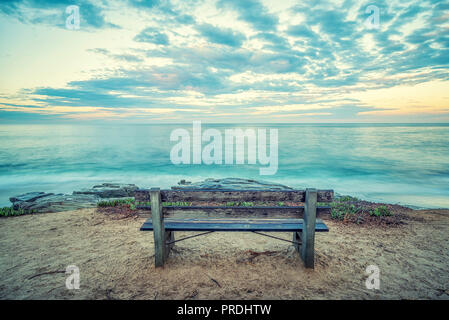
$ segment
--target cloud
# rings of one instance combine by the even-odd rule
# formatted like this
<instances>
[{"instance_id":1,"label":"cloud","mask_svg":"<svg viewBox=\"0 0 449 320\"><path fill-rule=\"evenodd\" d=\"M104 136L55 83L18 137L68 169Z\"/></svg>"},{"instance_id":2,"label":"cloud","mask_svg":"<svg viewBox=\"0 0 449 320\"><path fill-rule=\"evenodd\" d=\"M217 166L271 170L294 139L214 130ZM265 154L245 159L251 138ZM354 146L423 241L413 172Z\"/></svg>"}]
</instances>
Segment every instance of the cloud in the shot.
<instances>
[{"instance_id":1,"label":"cloud","mask_svg":"<svg viewBox=\"0 0 449 320\"><path fill-rule=\"evenodd\" d=\"M88 51L93 53L100 54L104 55L113 59L117 61L124 61L132 63L142 62L143 58L137 55L133 54L124 53L118 54L114 54L109 51L109 50L102 48L97 48L93 49L89 49Z\"/></svg>"},{"instance_id":2,"label":"cloud","mask_svg":"<svg viewBox=\"0 0 449 320\"><path fill-rule=\"evenodd\" d=\"M203 36L209 41L213 43L221 44L226 45L232 47L240 47L245 39L246 39L245 35L239 32L235 31L231 29L221 29L209 24L203 24L195 27L201 34Z\"/></svg>"},{"instance_id":3,"label":"cloud","mask_svg":"<svg viewBox=\"0 0 449 320\"><path fill-rule=\"evenodd\" d=\"M132 6L134 6L140 8L153 8L158 6L161 2L162 1L156 0L129 0L129 4Z\"/></svg>"},{"instance_id":4,"label":"cloud","mask_svg":"<svg viewBox=\"0 0 449 320\"><path fill-rule=\"evenodd\" d=\"M252 39L256 39L264 42L265 43L264 48L275 52L287 52L291 50L291 46L289 42L286 38L274 33L268 32L261 32L252 37Z\"/></svg>"},{"instance_id":5,"label":"cloud","mask_svg":"<svg viewBox=\"0 0 449 320\"><path fill-rule=\"evenodd\" d=\"M292 25L288 28L287 33L288 35L296 37L301 37L310 38L312 39L318 37L318 35L306 26L302 24L300 25Z\"/></svg>"},{"instance_id":6,"label":"cloud","mask_svg":"<svg viewBox=\"0 0 449 320\"><path fill-rule=\"evenodd\" d=\"M22 22L32 24L41 24L53 26L60 28L66 28L66 20L69 15L64 11L68 6L77 5L80 11L80 30L111 28L121 28L117 25L106 21L104 12L102 7L95 2L90 0L79 0L75 3L71 0L9 0L0 2L0 12L6 15L14 17Z\"/></svg>"},{"instance_id":7,"label":"cloud","mask_svg":"<svg viewBox=\"0 0 449 320\"><path fill-rule=\"evenodd\" d=\"M153 1L117 0L135 21L120 20L112 15L109 23L104 13L111 0L97 2L82 0L91 13L84 16L93 31L115 25L123 25L120 35L124 39L123 44L113 41L109 44L98 34L92 33L92 40L86 50L93 54L88 57L102 62L90 70L84 70L62 85L44 84L37 87L26 87L14 96L14 106L8 106L8 97L0 99L0 110L43 112L56 113L66 108L65 115L76 113L78 117L88 117L88 108L94 108L97 116L106 114L122 117L158 116L170 114L171 119L185 119L186 115L206 117L236 117L240 119L270 121L270 114L280 121L288 121L289 116L354 121L371 117L398 117L406 114L423 116L448 113L447 96L444 91L449 80L449 40L447 21L449 6L437 1L379 1L376 5L380 10L380 29L369 29L365 26L367 2L348 0L337 2L319 1L295 3L288 2L270 3L253 0L247 1ZM40 2L32 0L2 2L0 8L3 14L12 15L28 23L49 23L49 1ZM422 93L426 83L441 89L432 92L436 99ZM70 1L59 1L52 8L62 8ZM405 93L411 96L408 107L403 102ZM395 90L402 86L407 86L408 90ZM36 14L32 14L30 9L38 9Z\"/></svg>"},{"instance_id":8,"label":"cloud","mask_svg":"<svg viewBox=\"0 0 449 320\"><path fill-rule=\"evenodd\" d=\"M140 42L144 42L151 43L159 45L167 45L169 44L169 40L168 36L164 33L159 32L156 28L148 27L140 32L139 34L135 36L134 40Z\"/></svg>"},{"instance_id":9,"label":"cloud","mask_svg":"<svg viewBox=\"0 0 449 320\"><path fill-rule=\"evenodd\" d=\"M165 23L170 22L170 23L185 24L187 25L195 23L195 18L191 15L180 12L183 10L176 9L171 1L166 0L162 1L158 0L128 0L129 6L137 8L140 10L145 10L151 12L156 12L160 15L164 16ZM187 4L191 4L189 1Z\"/></svg>"},{"instance_id":10,"label":"cloud","mask_svg":"<svg viewBox=\"0 0 449 320\"><path fill-rule=\"evenodd\" d=\"M248 0L244 1L238 0L218 0L218 7L223 8L231 8L237 12L238 12L240 19L247 22L255 29L261 31L272 31L276 30L279 20L277 16L268 12L268 11L259 1L255 0Z\"/></svg>"}]
</instances>

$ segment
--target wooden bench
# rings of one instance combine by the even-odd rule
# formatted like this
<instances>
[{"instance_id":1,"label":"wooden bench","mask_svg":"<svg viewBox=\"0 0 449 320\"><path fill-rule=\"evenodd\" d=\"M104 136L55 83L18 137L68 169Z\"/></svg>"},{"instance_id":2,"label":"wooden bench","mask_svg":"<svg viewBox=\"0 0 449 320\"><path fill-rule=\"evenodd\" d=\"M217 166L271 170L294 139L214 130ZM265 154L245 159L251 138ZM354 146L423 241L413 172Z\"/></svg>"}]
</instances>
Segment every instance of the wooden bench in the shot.
<instances>
[{"instance_id":1,"label":"wooden bench","mask_svg":"<svg viewBox=\"0 0 449 320\"><path fill-rule=\"evenodd\" d=\"M151 217L141 226L140 231L154 231L155 263L156 267L163 266L175 242L218 231L235 232L239 231L250 232L293 243L305 264L306 268L314 268L314 250L315 232L327 232L328 228L318 217L323 214L330 214L330 206L317 206L317 202L331 202L333 198L333 190L318 190L314 189L278 191L252 190L210 190L198 189L164 190L154 188L149 190L139 189L135 191L135 198L137 202L146 202L151 201L151 206L136 206L140 209L151 209ZM304 203L304 206L225 206L162 206L163 202L265 202L285 202ZM174 231L203 231L203 233L176 240L174 238ZM293 232L293 241L287 240L259 232Z\"/></svg>"}]
</instances>

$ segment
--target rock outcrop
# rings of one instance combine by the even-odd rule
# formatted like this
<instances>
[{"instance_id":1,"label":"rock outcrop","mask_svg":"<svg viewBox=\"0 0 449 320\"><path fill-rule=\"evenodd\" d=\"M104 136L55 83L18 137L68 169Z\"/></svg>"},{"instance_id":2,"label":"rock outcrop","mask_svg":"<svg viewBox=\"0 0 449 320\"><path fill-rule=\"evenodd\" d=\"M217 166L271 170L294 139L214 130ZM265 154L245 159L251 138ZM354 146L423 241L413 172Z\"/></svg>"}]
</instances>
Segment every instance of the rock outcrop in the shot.
<instances>
[{"instance_id":1,"label":"rock outcrop","mask_svg":"<svg viewBox=\"0 0 449 320\"><path fill-rule=\"evenodd\" d=\"M67 194L59 194L40 192L31 192L9 198L15 210L21 209L26 211L39 213L64 211L95 207L99 201L105 201L120 198L129 198L134 196L134 191L139 188L133 184L120 184L104 183L100 185L96 185L91 188L78 191L74 191L71 195ZM210 178L200 182L193 183L183 180L178 183L178 186L173 186L172 189L214 189L218 190L222 189L245 190L292 190L288 186L266 181L253 180L237 178L216 179Z\"/></svg>"},{"instance_id":2,"label":"rock outcrop","mask_svg":"<svg viewBox=\"0 0 449 320\"><path fill-rule=\"evenodd\" d=\"M229 178L219 179L209 178L203 181L195 183L192 183L188 181L182 180L178 183L178 186L173 186L172 189L180 190L183 189L214 189L221 190L219 189L248 190L293 190L289 187L284 185L266 181L245 179L237 178Z\"/></svg>"},{"instance_id":3,"label":"rock outcrop","mask_svg":"<svg viewBox=\"0 0 449 320\"><path fill-rule=\"evenodd\" d=\"M73 192L74 195L82 194L89 195L95 195L101 198L111 198L134 197L134 191L139 188L133 184L122 184L104 183L100 185L96 185L89 189L85 189L78 191Z\"/></svg>"},{"instance_id":4,"label":"rock outcrop","mask_svg":"<svg viewBox=\"0 0 449 320\"><path fill-rule=\"evenodd\" d=\"M46 212L55 212L73 210L84 208L95 207L100 198L94 195L76 195L58 194L39 192L39 197L35 197L36 192L32 192L9 198L11 200L13 209L17 210L20 209L31 212L37 212L41 213Z\"/></svg>"},{"instance_id":5,"label":"rock outcrop","mask_svg":"<svg viewBox=\"0 0 449 320\"><path fill-rule=\"evenodd\" d=\"M73 192L72 195L66 194L59 194L40 192L31 192L9 198L15 210L21 209L26 211L42 213L47 212L55 212L73 210L84 208L95 207L99 201L121 198L128 198L134 196L134 192L138 187L133 184L117 184L106 183L94 186L91 188Z\"/></svg>"}]
</instances>

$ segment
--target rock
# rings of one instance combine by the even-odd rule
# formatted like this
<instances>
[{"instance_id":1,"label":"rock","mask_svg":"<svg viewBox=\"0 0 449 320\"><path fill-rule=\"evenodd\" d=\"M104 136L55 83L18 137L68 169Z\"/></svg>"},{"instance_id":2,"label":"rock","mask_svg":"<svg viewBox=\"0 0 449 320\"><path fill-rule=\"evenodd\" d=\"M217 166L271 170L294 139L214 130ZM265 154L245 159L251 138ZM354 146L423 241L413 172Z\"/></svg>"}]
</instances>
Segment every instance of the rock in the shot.
<instances>
[{"instance_id":1,"label":"rock","mask_svg":"<svg viewBox=\"0 0 449 320\"><path fill-rule=\"evenodd\" d=\"M40 198L45 197L51 195L53 195L53 193L37 192L31 192L9 198L10 202L14 203L15 202L19 202L23 201L32 202Z\"/></svg>"},{"instance_id":2,"label":"rock","mask_svg":"<svg viewBox=\"0 0 449 320\"><path fill-rule=\"evenodd\" d=\"M54 212L74 210L84 208L95 207L99 201L111 200L124 197L128 198L134 196L134 190L139 188L133 184L120 184L102 183L104 184L93 186L92 188L79 191L74 191L72 195L66 194L59 194L40 192L31 192L9 198L11 200L13 209L17 210L20 209L31 212L43 213L46 212Z\"/></svg>"},{"instance_id":3,"label":"rock","mask_svg":"<svg viewBox=\"0 0 449 320\"><path fill-rule=\"evenodd\" d=\"M68 195L64 194L42 193L42 196L37 198L31 198L25 202L18 199L24 199L24 197L19 196L10 198L10 199L13 204L13 209L17 210L20 209L31 212L37 212L41 213L46 212L55 212L73 210L84 208L95 207L100 198L94 195ZM18 200L20 201L13 201L12 200Z\"/></svg>"},{"instance_id":4,"label":"rock","mask_svg":"<svg viewBox=\"0 0 449 320\"><path fill-rule=\"evenodd\" d=\"M237 178L229 178L219 179L209 178L201 182L191 183L187 184L181 180L178 186L174 186L171 188L175 190L190 189L215 189L219 190L222 189L245 190L293 190L289 187L284 185L266 181L245 179Z\"/></svg>"},{"instance_id":5,"label":"rock","mask_svg":"<svg viewBox=\"0 0 449 320\"><path fill-rule=\"evenodd\" d=\"M89 189L84 189L80 191L74 191L73 193L74 195L79 194L91 195L95 195L101 198L111 198L134 197L134 191L139 188L133 184L120 184L104 183L100 185L96 185Z\"/></svg>"},{"instance_id":6,"label":"rock","mask_svg":"<svg viewBox=\"0 0 449 320\"><path fill-rule=\"evenodd\" d=\"M120 184L103 183L103 184L94 186L91 188L78 191L74 191L72 195L66 194L59 194L40 192L31 192L16 196L10 198L14 209L22 209L26 211L41 213L48 212L55 212L73 210L85 208L95 207L99 201L113 200L119 198L128 198L134 196L134 191L139 188L133 184ZM235 178L216 179L210 178L200 182L192 183L182 179L178 186L173 186L172 189L214 189L218 190L223 189L246 190L291 190L292 188L280 184L264 181Z\"/></svg>"}]
</instances>

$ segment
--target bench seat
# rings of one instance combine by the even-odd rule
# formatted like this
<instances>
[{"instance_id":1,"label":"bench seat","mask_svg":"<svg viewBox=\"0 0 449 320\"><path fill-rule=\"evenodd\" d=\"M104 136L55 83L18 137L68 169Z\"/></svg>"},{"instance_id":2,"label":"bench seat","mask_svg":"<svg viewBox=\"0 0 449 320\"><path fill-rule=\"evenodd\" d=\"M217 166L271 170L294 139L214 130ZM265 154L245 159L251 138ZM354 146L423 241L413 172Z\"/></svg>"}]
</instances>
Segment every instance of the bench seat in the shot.
<instances>
[{"instance_id":1,"label":"bench seat","mask_svg":"<svg viewBox=\"0 0 449 320\"><path fill-rule=\"evenodd\" d=\"M302 232L304 223L303 219L224 219L218 218L196 219L172 219L168 218L164 219L165 231L241 231L243 232L256 231L285 232L285 231L298 232ZM321 219L316 219L315 230L317 232L326 232L330 230L328 228ZM141 226L140 231L153 231L153 226L152 219L150 218Z\"/></svg>"}]
</instances>

